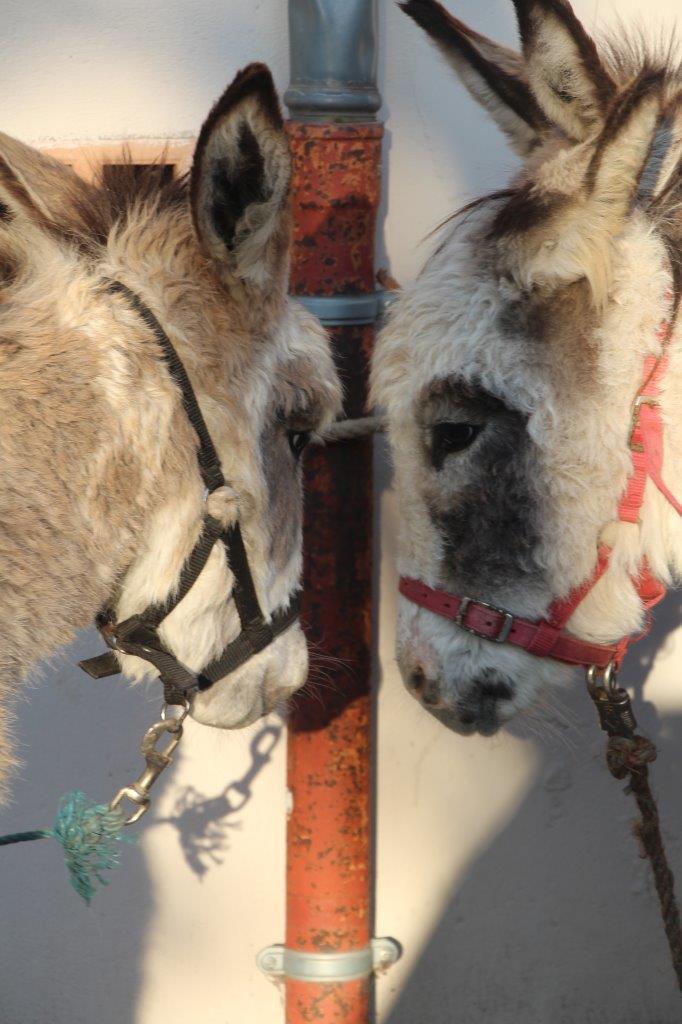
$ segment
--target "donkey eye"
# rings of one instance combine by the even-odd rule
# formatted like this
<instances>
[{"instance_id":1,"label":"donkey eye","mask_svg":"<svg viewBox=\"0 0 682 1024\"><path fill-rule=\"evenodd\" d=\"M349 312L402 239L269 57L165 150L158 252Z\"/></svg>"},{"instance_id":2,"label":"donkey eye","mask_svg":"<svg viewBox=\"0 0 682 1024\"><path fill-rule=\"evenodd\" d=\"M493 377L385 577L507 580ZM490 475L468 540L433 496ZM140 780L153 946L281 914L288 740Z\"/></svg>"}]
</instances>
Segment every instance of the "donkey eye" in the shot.
<instances>
[{"instance_id":1,"label":"donkey eye","mask_svg":"<svg viewBox=\"0 0 682 1024\"><path fill-rule=\"evenodd\" d=\"M311 431L297 431L291 430L287 432L289 445L294 457L298 459L309 442L311 437Z\"/></svg>"},{"instance_id":2,"label":"donkey eye","mask_svg":"<svg viewBox=\"0 0 682 1024\"><path fill-rule=\"evenodd\" d=\"M466 450L474 441L483 428L482 424L446 422L435 424L432 429L431 459L436 470L441 468L446 457L450 454Z\"/></svg>"}]
</instances>

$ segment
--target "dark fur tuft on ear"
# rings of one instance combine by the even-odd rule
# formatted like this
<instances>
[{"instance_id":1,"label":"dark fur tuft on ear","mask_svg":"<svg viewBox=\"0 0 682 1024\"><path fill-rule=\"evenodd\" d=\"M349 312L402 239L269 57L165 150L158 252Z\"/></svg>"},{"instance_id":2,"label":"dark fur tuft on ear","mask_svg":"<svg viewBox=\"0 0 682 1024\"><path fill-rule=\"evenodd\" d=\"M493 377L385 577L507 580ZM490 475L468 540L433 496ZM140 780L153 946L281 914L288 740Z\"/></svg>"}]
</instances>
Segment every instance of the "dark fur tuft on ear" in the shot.
<instances>
[{"instance_id":1,"label":"dark fur tuft on ear","mask_svg":"<svg viewBox=\"0 0 682 1024\"><path fill-rule=\"evenodd\" d=\"M614 83L604 67L595 43L586 31L568 2L564 0L514 0L522 40L530 39L533 31L531 12L536 7L540 7L552 14L562 23L575 42L578 48L583 66L594 82L596 94L604 111L614 94L615 88Z\"/></svg>"},{"instance_id":2,"label":"dark fur tuft on ear","mask_svg":"<svg viewBox=\"0 0 682 1024\"><path fill-rule=\"evenodd\" d=\"M516 76L485 59L475 44L489 42L446 10L441 4L430 0L406 0L399 6L409 16L437 42L455 50L477 70L488 86L524 120L533 127L539 129L545 125L545 120L526 83Z\"/></svg>"},{"instance_id":3,"label":"dark fur tuft on ear","mask_svg":"<svg viewBox=\"0 0 682 1024\"><path fill-rule=\"evenodd\" d=\"M601 58L597 47L576 16L567 0L513 0L531 87L539 103L549 118L572 137L580 139L605 117L609 105L616 93L616 86Z\"/></svg>"},{"instance_id":4,"label":"dark fur tuft on ear","mask_svg":"<svg viewBox=\"0 0 682 1024\"><path fill-rule=\"evenodd\" d=\"M288 244L288 194L291 166L280 106L271 73L264 64L252 64L240 72L211 110L199 134L190 179L190 201L196 232L204 250L221 272L264 284L283 268Z\"/></svg>"},{"instance_id":5,"label":"dark fur tuft on ear","mask_svg":"<svg viewBox=\"0 0 682 1024\"><path fill-rule=\"evenodd\" d=\"M254 95L258 97L263 112L267 114L274 128L280 129L284 126L280 105L272 75L268 67L261 63L252 63L240 71L210 111L202 127L196 146L196 153L200 154L218 121L227 115L231 109L235 107L248 97Z\"/></svg>"},{"instance_id":6,"label":"dark fur tuft on ear","mask_svg":"<svg viewBox=\"0 0 682 1024\"><path fill-rule=\"evenodd\" d=\"M400 4L401 9L425 31L457 73L474 98L485 107L519 152L524 154L533 148L539 133L549 125L529 87L522 58L519 54L498 44L470 28L452 14L436 0L406 0Z\"/></svg>"},{"instance_id":7,"label":"dark fur tuft on ear","mask_svg":"<svg viewBox=\"0 0 682 1024\"><path fill-rule=\"evenodd\" d=\"M279 130L283 128L282 114L272 75L268 67L261 63L253 63L238 73L233 81L214 105L202 127L196 145L193 170L190 181L190 198L192 210L196 210L198 205L199 173L194 170L201 167L208 142L218 124L245 100L252 96L258 99L261 111L265 114L274 129ZM250 203L262 201L263 161L256 141L249 127L243 124L240 131L239 148L242 155L240 178L229 187L224 188L221 195L216 197L215 210L219 231L229 249L233 248L237 223Z\"/></svg>"},{"instance_id":8,"label":"dark fur tuft on ear","mask_svg":"<svg viewBox=\"0 0 682 1024\"><path fill-rule=\"evenodd\" d=\"M627 129L629 123L635 118L643 104L652 98L658 98L662 108L662 98L665 73L663 69L644 68L629 88L619 98L612 108L599 138L587 172L586 183L589 192L593 190L605 158ZM649 151L654 139L654 134L652 130L648 146L639 148L634 158L632 190L633 194L646 164ZM663 116L661 108L659 119Z\"/></svg>"}]
</instances>

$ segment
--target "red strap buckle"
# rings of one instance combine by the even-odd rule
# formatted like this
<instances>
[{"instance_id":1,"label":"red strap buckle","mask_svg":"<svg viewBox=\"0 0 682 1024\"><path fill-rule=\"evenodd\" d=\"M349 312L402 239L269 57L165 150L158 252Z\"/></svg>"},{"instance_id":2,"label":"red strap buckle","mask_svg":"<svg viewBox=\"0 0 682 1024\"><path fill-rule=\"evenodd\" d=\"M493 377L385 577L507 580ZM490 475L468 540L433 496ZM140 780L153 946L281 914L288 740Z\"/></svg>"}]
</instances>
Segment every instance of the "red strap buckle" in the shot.
<instances>
[{"instance_id":1,"label":"red strap buckle","mask_svg":"<svg viewBox=\"0 0 682 1024\"><path fill-rule=\"evenodd\" d=\"M502 619L501 628L495 636L487 632L480 631L465 623L464 618L468 609L472 602L470 597L462 597L460 607L454 622L461 628L475 636L500 644L506 643L513 627L514 621L514 616L506 610L482 601L475 601L476 605L499 615Z\"/></svg>"},{"instance_id":2,"label":"red strap buckle","mask_svg":"<svg viewBox=\"0 0 682 1024\"><path fill-rule=\"evenodd\" d=\"M642 405L647 405L651 407L660 407L660 400L654 396L643 394L637 396L633 407L631 425L628 440L628 446L633 452L644 453L644 444L634 440L634 436L640 425L640 412Z\"/></svg>"}]
</instances>

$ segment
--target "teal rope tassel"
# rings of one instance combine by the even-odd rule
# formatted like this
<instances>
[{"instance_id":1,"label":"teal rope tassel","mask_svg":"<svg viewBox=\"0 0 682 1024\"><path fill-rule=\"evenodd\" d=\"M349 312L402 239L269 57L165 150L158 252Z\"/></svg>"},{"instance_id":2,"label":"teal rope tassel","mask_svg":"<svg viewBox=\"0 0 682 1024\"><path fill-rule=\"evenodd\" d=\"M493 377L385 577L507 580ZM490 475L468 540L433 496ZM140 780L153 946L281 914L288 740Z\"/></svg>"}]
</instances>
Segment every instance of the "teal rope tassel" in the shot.
<instances>
[{"instance_id":1,"label":"teal rope tassel","mask_svg":"<svg viewBox=\"0 0 682 1024\"><path fill-rule=\"evenodd\" d=\"M92 802L80 791L73 791L62 799L55 823L50 833L62 846L72 887L89 905L95 891L95 882L105 886L108 882L102 873L119 865L120 859L119 843L135 841L133 837L123 837L122 832L125 815L120 809L111 810L108 806Z\"/></svg>"},{"instance_id":2,"label":"teal rope tassel","mask_svg":"<svg viewBox=\"0 0 682 1024\"><path fill-rule=\"evenodd\" d=\"M119 842L135 842L135 837L122 835L125 816L120 809L111 810L109 806L92 802L80 791L73 791L62 798L57 816L52 829L18 833L0 837L0 846L49 837L58 841L62 847L71 885L89 906L95 891L95 882L105 886L109 882L102 873L117 866L120 861Z\"/></svg>"}]
</instances>

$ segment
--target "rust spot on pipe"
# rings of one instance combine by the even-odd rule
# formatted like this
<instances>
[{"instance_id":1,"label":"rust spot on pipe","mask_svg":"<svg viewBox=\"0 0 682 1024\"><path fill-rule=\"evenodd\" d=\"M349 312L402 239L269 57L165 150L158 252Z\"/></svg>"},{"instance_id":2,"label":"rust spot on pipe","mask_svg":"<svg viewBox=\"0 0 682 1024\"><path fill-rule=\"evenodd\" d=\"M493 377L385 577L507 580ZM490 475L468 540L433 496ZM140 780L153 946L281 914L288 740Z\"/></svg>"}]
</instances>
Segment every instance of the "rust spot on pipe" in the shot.
<instances>
[{"instance_id":1,"label":"rust spot on pipe","mask_svg":"<svg viewBox=\"0 0 682 1024\"><path fill-rule=\"evenodd\" d=\"M294 161L293 213L294 217L294 263L291 280L293 294L310 295L330 295L372 291L374 281L374 236L380 185L379 170L383 129L381 125L313 125L290 123L287 127Z\"/></svg>"},{"instance_id":2,"label":"rust spot on pipe","mask_svg":"<svg viewBox=\"0 0 682 1024\"><path fill-rule=\"evenodd\" d=\"M306 982L288 981L288 995L290 999L286 1006L296 1015L291 1017L287 1016L287 1021L295 1021L300 1024L367 1024L369 1011L369 982L364 980L332 984L313 984Z\"/></svg>"}]
</instances>

